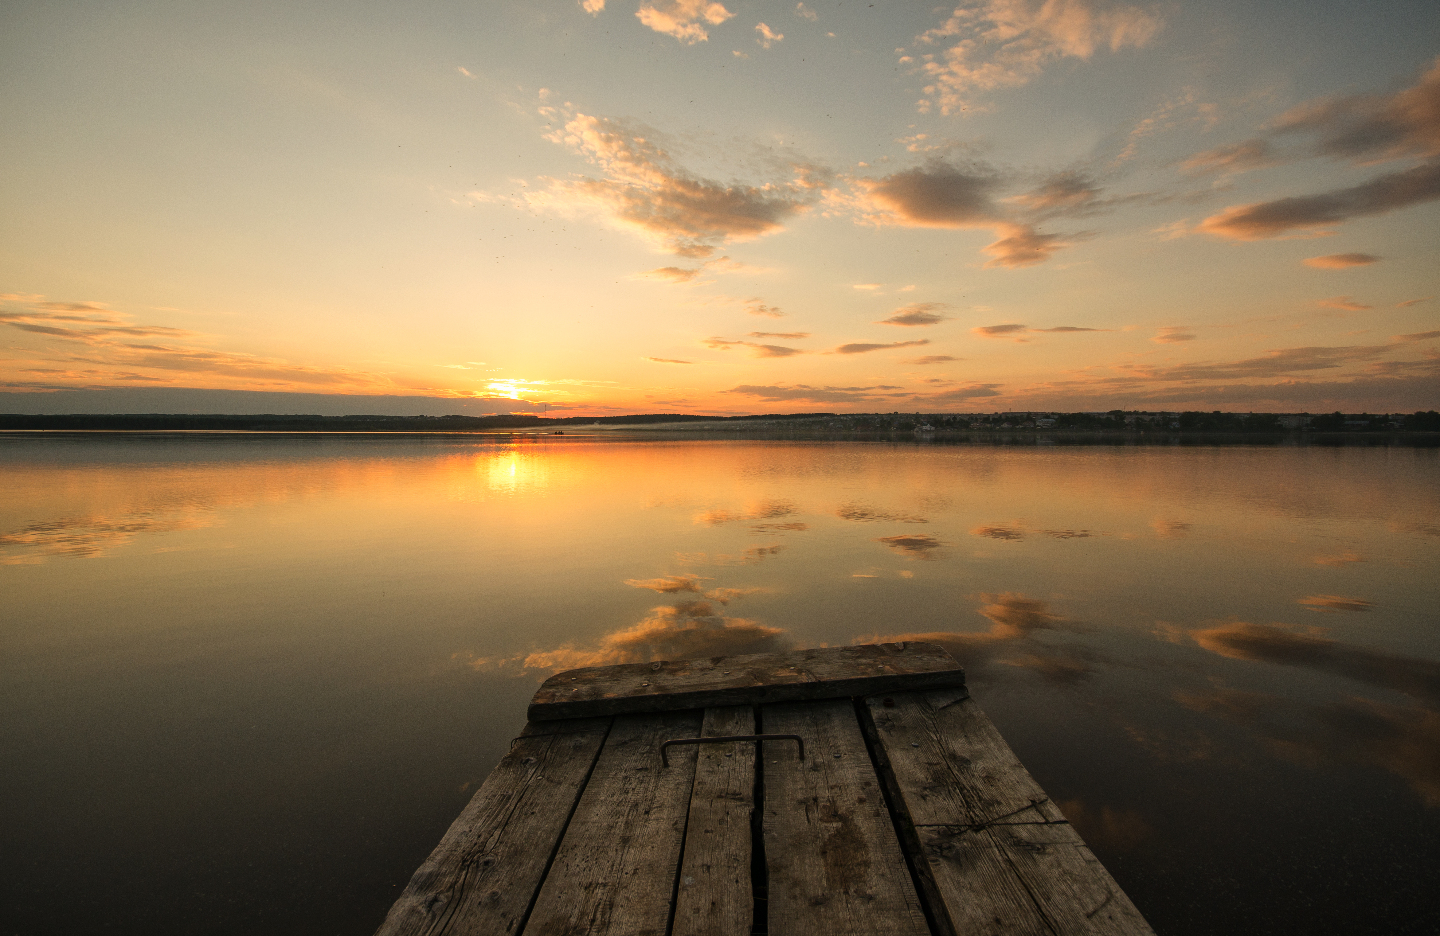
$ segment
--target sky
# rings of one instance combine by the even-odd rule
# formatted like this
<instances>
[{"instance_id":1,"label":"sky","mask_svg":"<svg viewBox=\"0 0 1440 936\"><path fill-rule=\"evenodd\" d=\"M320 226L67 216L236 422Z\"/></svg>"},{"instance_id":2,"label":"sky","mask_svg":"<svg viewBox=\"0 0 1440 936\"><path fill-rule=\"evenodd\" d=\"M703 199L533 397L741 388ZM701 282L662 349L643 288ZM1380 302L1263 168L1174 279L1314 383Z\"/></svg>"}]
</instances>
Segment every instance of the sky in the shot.
<instances>
[{"instance_id":1,"label":"sky","mask_svg":"<svg viewBox=\"0 0 1440 936\"><path fill-rule=\"evenodd\" d=\"M416 398L416 412L691 413L1068 410L1399 411L1440 408L1440 9L1436 3L992 1L959 4L630 0L371 3L11 2L0 20L0 411L51 410L80 391L130 402L150 391L334 396L328 412L371 412L366 400Z\"/></svg>"}]
</instances>

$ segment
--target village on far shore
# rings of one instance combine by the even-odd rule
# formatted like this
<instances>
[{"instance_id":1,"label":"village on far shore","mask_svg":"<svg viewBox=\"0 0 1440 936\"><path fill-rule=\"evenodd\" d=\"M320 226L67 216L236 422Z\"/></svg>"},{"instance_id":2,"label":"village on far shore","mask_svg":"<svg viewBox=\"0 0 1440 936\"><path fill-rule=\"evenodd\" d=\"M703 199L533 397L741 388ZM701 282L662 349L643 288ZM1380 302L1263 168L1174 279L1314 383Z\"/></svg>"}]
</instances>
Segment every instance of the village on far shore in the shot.
<instances>
[{"instance_id":1,"label":"village on far shore","mask_svg":"<svg viewBox=\"0 0 1440 936\"><path fill-rule=\"evenodd\" d=\"M48 415L0 414L0 431L145 432L206 431L258 432L423 433L507 432L546 433L610 431L763 433L969 435L1000 432L1111 435L1193 434L1265 436L1440 433L1440 413L1433 411L1388 414L1230 413L1219 411L1147 411L1063 412L1038 410L985 413L808 413L717 416L674 413L551 417L525 413L429 416L360 415L88 414Z\"/></svg>"}]
</instances>

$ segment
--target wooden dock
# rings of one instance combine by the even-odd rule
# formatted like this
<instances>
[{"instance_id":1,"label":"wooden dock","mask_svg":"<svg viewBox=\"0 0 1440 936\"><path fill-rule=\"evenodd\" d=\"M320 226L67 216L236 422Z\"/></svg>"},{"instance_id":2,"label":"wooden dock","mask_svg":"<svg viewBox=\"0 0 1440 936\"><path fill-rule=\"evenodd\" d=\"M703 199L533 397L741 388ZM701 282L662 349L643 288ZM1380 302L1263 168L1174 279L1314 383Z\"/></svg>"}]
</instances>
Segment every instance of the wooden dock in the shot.
<instances>
[{"instance_id":1,"label":"wooden dock","mask_svg":"<svg viewBox=\"0 0 1440 936\"><path fill-rule=\"evenodd\" d=\"M1153 934L1138 911L1021 764L966 691L963 670L936 644L906 643L817 649L790 653L600 667L565 672L549 678L534 696L525 730L412 879L378 931L380 936L405 934L683 936L806 936L968 936L972 934ZM706 740L750 735L785 736L768 740Z\"/></svg>"}]
</instances>

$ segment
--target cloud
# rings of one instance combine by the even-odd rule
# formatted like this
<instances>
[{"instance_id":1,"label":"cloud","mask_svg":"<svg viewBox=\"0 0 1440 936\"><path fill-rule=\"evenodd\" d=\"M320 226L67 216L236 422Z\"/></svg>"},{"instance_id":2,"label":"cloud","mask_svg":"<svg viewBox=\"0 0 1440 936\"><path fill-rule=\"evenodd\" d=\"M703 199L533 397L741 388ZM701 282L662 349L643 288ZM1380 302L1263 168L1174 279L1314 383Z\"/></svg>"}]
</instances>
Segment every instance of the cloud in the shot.
<instances>
[{"instance_id":1,"label":"cloud","mask_svg":"<svg viewBox=\"0 0 1440 936\"><path fill-rule=\"evenodd\" d=\"M777 333L767 332L751 332L748 337L759 338L776 338L784 340L802 340L811 337L810 333L798 332Z\"/></svg>"},{"instance_id":2,"label":"cloud","mask_svg":"<svg viewBox=\"0 0 1440 936\"><path fill-rule=\"evenodd\" d=\"M873 351L906 347L929 345L929 339L918 339L907 341L901 341L886 343L850 343L842 345L836 348L833 353L848 355L873 352Z\"/></svg>"},{"instance_id":3,"label":"cloud","mask_svg":"<svg viewBox=\"0 0 1440 936\"><path fill-rule=\"evenodd\" d=\"M799 510L794 504L780 501L766 501L752 506L742 513L737 513L722 509L712 509L698 514L694 519L695 523L710 526L717 526L732 522L743 521L771 520L795 514Z\"/></svg>"},{"instance_id":4,"label":"cloud","mask_svg":"<svg viewBox=\"0 0 1440 936\"><path fill-rule=\"evenodd\" d=\"M874 291L880 289L882 284L872 283L864 283L860 284L852 284L853 289L865 291Z\"/></svg>"},{"instance_id":5,"label":"cloud","mask_svg":"<svg viewBox=\"0 0 1440 936\"><path fill-rule=\"evenodd\" d=\"M1308 266L1319 269L1345 269L1357 266L1369 265L1379 262L1382 258L1376 255L1365 253L1344 253L1304 258L1303 263Z\"/></svg>"},{"instance_id":6,"label":"cloud","mask_svg":"<svg viewBox=\"0 0 1440 936\"><path fill-rule=\"evenodd\" d=\"M1059 235L1039 233L1032 229L1021 225L1006 225L998 228L1001 238L981 250L994 258L985 265L991 267L1015 268L1034 265L1045 262L1054 252L1070 245L1060 240Z\"/></svg>"},{"instance_id":7,"label":"cloud","mask_svg":"<svg viewBox=\"0 0 1440 936\"><path fill-rule=\"evenodd\" d=\"M1221 174L1237 174L1275 165L1282 161L1273 156L1270 143L1263 139L1252 139L1195 154L1181 163L1181 169L1192 175Z\"/></svg>"},{"instance_id":8,"label":"cloud","mask_svg":"<svg viewBox=\"0 0 1440 936\"><path fill-rule=\"evenodd\" d=\"M1082 210L1096 201L1100 190L1094 181L1080 173L1070 172L1058 175L1048 180L1035 190L1009 199L1035 212L1046 213L1059 211L1070 212Z\"/></svg>"},{"instance_id":9,"label":"cloud","mask_svg":"<svg viewBox=\"0 0 1440 936\"><path fill-rule=\"evenodd\" d=\"M735 15L719 3L706 0L643 0L635 15L646 26L657 32L672 36L684 44L689 45L709 40L708 31L702 23L716 27Z\"/></svg>"},{"instance_id":10,"label":"cloud","mask_svg":"<svg viewBox=\"0 0 1440 936\"><path fill-rule=\"evenodd\" d=\"M1018 334L1023 334L1028 330L1024 324L1008 323L999 325L977 327L972 329L973 333L982 337L1008 337Z\"/></svg>"},{"instance_id":11,"label":"cloud","mask_svg":"<svg viewBox=\"0 0 1440 936\"><path fill-rule=\"evenodd\" d=\"M1365 162L1411 157L1432 157L1440 155L1440 57L1436 57L1414 86L1392 94L1372 94L1325 98L1303 104L1284 114L1271 125L1275 133L1312 133L1319 136L1315 149L1322 155Z\"/></svg>"},{"instance_id":12,"label":"cloud","mask_svg":"<svg viewBox=\"0 0 1440 936\"><path fill-rule=\"evenodd\" d=\"M0 565L18 565L39 564L51 557L78 558L99 557L143 534L163 533L204 528L215 522L212 514L196 505L168 509L139 509L117 516L93 515L35 522L6 533L0 533Z\"/></svg>"},{"instance_id":13,"label":"cloud","mask_svg":"<svg viewBox=\"0 0 1440 936\"><path fill-rule=\"evenodd\" d=\"M1316 629L1298 631L1272 625L1260 625L1237 621L1193 632L1191 636L1203 648L1229 658L1305 667L1404 693L1430 705L1440 703L1440 662L1382 652L1329 639Z\"/></svg>"},{"instance_id":14,"label":"cloud","mask_svg":"<svg viewBox=\"0 0 1440 936\"><path fill-rule=\"evenodd\" d=\"M865 220L875 224L952 229L991 229L999 239L982 249L993 258L986 267L1016 268L1044 262L1056 251L1066 246L1057 235L1039 233L1032 227L1007 218L993 202L991 195L998 181L992 172L976 168L965 170L940 160L933 160L923 166L879 178L861 178L853 181L861 194L854 200Z\"/></svg>"},{"instance_id":15,"label":"cloud","mask_svg":"<svg viewBox=\"0 0 1440 936\"><path fill-rule=\"evenodd\" d=\"M1024 538L1024 530L1017 524L1010 524L1006 525L983 525L975 528L970 531L972 535L1005 541L1017 541Z\"/></svg>"},{"instance_id":16,"label":"cloud","mask_svg":"<svg viewBox=\"0 0 1440 936\"><path fill-rule=\"evenodd\" d=\"M684 268L673 266L667 266L650 270L641 275L646 278L663 279L680 283L692 281L703 272L703 267L691 268Z\"/></svg>"},{"instance_id":17,"label":"cloud","mask_svg":"<svg viewBox=\"0 0 1440 936\"><path fill-rule=\"evenodd\" d=\"M652 579L625 579L625 584L633 587L646 589L661 593L700 592L700 576L691 574L665 576Z\"/></svg>"},{"instance_id":18,"label":"cloud","mask_svg":"<svg viewBox=\"0 0 1440 936\"><path fill-rule=\"evenodd\" d=\"M1348 296L1337 296L1318 301L1317 305L1324 307L1350 311L1364 311L1374 307L1361 303Z\"/></svg>"},{"instance_id":19,"label":"cloud","mask_svg":"<svg viewBox=\"0 0 1440 936\"><path fill-rule=\"evenodd\" d=\"M920 365L928 365L958 361L962 359L947 355L927 355L912 359L907 359L905 363Z\"/></svg>"},{"instance_id":20,"label":"cloud","mask_svg":"<svg viewBox=\"0 0 1440 936\"><path fill-rule=\"evenodd\" d=\"M1429 301L1434 296L1425 297L1407 300L1395 304L1397 308L1404 308L1409 307Z\"/></svg>"},{"instance_id":21,"label":"cloud","mask_svg":"<svg viewBox=\"0 0 1440 936\"><path fill-rule=\"evenodd\" d=\"M1175 327L1163 327L1151 340L1157 343L1176 343L1196 340L1197 336L1190 331L1188 327L1177 326Z\"/></svg>"},{"instance_id":22,"label":"cloud","mask_svg":"<svg viewBox=\"0 0 1440 936\"><path fill-rule=\"evenodd\" d=\"M911 327L935 325L950 318L941 311L948 307L943 303L927 302L907 305L895 310L891 315L877 323Z\"/></svg>"},{"instance_id":23,"label":"cloud","mask_svg":"<svg viewBox=\"0 0 1440 936\"><path fill-rule=\"evenodd\" d=\"M692 361L677 359L672 359L656 357L646 357L645 359L656 363L679 364L693 364Z\"/></svg>"},{"instance_id":24,"label":"cloud","mask_svg":"<svg viewBox=\"0 0 1440 936\"><path fill-rule=\"evenodd\" d=\"M818 20L818 14L812 9L807 7L805 3L801 2L796 4L795 16L814 22Z\"/></svg>"},{"instance_id":25,"label":"cloud","mask_svg":"<svg viewBox=\"0 0 1440 936\"><path fill-rule=\"evenodd\" d=\"M1360 599L1329 595L1314 595L1298 600L1298 603L1315 611L1330 612L1346 611L1355 612L1368 611L1372 606L1370 602Z\"/></svg>"},{"instance_id":26,"label":"cloud","mask_svg":"<svg viewBox=\"0 0 1440 936\"><path fill-rule=\"evenodd\" d=\"M905 559L932 560L938 557L932 554L946 544L933 536L921 534L903 534L877 538L877 542L882 543L898 553Z\"/></svg>"},{"instance_id":27,"label":"cloud","mask_svg":"<svg viewBox=\"0 0 1440 936\"><path fill-rule=\"evenodd\" d=\"M752 239L780 230L786 220L805 209L816 196L819 184L815 167L794 165L794 178L757 185L724 184L696 177L677 165L646 128L615 120L576 113L569 116L562 129L547 135L548 140L566 145L602 170L604 178L549 179L546 189L530 192L524 197L532 207L598 211L621 226L638 232L678 255L697 259L711 255L718 244ZM667 275L676 279L688 278L683 268L673 267ZM542 107L545 116L560 116L558 109Z\"/></svg>"},{"instance_id":28,"label":"cloud","mask_svg":"<svg viewBox=\"0 0 1440 936\"><path fill-rule=\"evenodd\" d=\"M1073 326L1059 326L1047 328L1030 328L1022 324L1011 323L992 326L984 326L973 328L971 332L982 337L993 338L1013 338L1018 341L1026 340L1015 336L1025 334L1053 333L1060 334L1109 331L1112 329L1101 329Z\"/></svg>"},{"instance_id":29,"label":"cloud","mask_svg":"<svg viewBox=\"0 0 1440 936\"><path fill-rule=\"evenodd\" d=\"M863 387L815 387L801 384L788 386L770 385L739 385L725 392L757 397L768 402L786 402L803 401L819 403L864 403L886 400L891 397L909 395L904 393L891 393L885 391L901 391L903 387L883 385Z\"/></svg>"},{"instance_id":30,"label":"cloud","mask_svg":"<svg viewBox=\"0 0 1440 936\"><path fill-rule=\"evenodd\" d=\"M954 42L940 54L922 54L920 69L932 83L925 87L921 111L937 105L944 115L970 108L979 92L1027 84L1053 62L1066 57L1088 60L1097 50L1108 47L1112 51L1146 45L1160 29L1163 21L1156 13L1133 7L1083 0L990 0L959 5L944 24L916 38L920 46Z\"/></svg>"},{"instance_id":31,"label":"cloud","mask_svg":"<svg viewBox=\"0 0 1440 936\"><path fill-rule=\"evenodd\" d=\"M763 317L777 318L784 317L784 314L779 307L764 304L759 298L747 300L745 307L745 311L750 314Z\"/></svg>"},{"instance_id":32,"label":"cloud","mask_svg":"<svg viewBox=\"0 0 1440 936\"><path fill-rule=\"evenodd\" d=\"M764 23L761 22L756 25L755 30L759 34L756 40L757 44L761 45L764 49L770 49L773 44L783 41L784 35L774 31Z\"/></svg>"},{"instance_id":33,"label":"cloud","mask_svg":"<svg viewBox=\"0 0 1440 936\"><path fill-rule=\"evenodd\" d=\"M1393 337L1396 342L1413 342L1431 340L1436 338L1440 338L1440 330L1398 335Z\"/></svg>"},{"instance_id":34,"label":"cloud","mask_svg":"<svg viewBox=\"0 0 1440 936\"><path fill-rule=\"evenodd\" d=\"M598 14L604 10L605 6L606 0L581 0L581 6L584 11L594 16L598 16Z\"/></svg>"},{"instance_id":35,"label":"cloud","mask_svg":"<svg viewBox=\"0 0 1440 936\"><path fill-rule=\"evenodd\" d=\"M968 669L995 662L1032 670L1054 682L1071 683L1089 674L1099 657L1087 648L1072 646L1057 647L1040 641L1037 636L1046 632L1059 631L1079 632L1085 630L1079 624L1051 611L1047 602L1008 592L997 594L981 594L980 599L986 603L978 611L992 626L984 632L944 632L910 633L862 638L856 642L922 641L940 644ZM997 659L1008 651L1019 651L1015 655Z\"/></svg>"},{"instance_id":36,"label":"cloud","mask_svg":"<svg viewBox=\"0 0 1440 936\"><path fill-rule=\"evenodd\" d=\"M42 297L7 296L4 301L30 306L22 309L0 309L0 325L65 343L56 349L39 352L47 356L29 371L46 374L63 385L132 382L169 383L181 374L224 379L228 389L272 389L317 385L354 390L393 389L393 382L385 376L339 368L326 368L295 364L283 360L172 343L199 337L194 332L169 326L134 324L129 317L98 303L45 301ZM166 343L137 342L133 339L167 339ZM237 378L248 386L236 388Z\"/></svg>"},{"instance_id":37,"label":"cloud","mask_svg":"<svg viewBox=\"0 0 1440 936\"><path fill-rule=\"evenodd\" d=\"M929 523L928 518L907 514L898 514L856 503L851 503L840 506L835 513L842 519L858 522L892 522L915 523Z\"/></svg>"},{"instance_id":38,"label":"cloud","mask_svg":"<svg viewBox=\"0 0 1440 936\"><path fill-rule=\"evenodd\" d=\"M752 352L752 357L761 358L779 358L809 353L802 349L740 340L727 340L719 338L705 339L705 345L713 349L725 350L731 347L740 346L750 348Z\"/></svg>"},{"instance_id":39,"label":"cloud","mask_svg":"<svg viewBox=\"0 0 1440 936\"><path fill-rule=\"evenodd\" d=\"M1279 237L1291 231L1311 231L1354 218L1381 214L1440 198L1440 161L1433 161L1406 170L1382 175L1360 185L1310 196L1290 197L1271 201L1229 207L1201 222L1200 229L1217 236L1248 241Z\"/></svg>"},{"instance_id":40,"label":"cloud","mask_svg":"<svg viewBox=\"0 0 1440 936\"><path fill-rule=\"evenodd\" d=\"M654 608L646 618L634 626L605 635L596 646L585 648L570 643L551 650L537 650L523 657L523 667L533 670L559 671L578 667L775 652L789 649L792 644L782 629L763 625L753 620L721 616L708 601L695 600Z\"/></svg>"},{"instance_id":41,"label":"cloud","mask_svg":"<svg viewBox=\"0 0 1440 936\"><path fill-rule=\"evenodd\" d=\"M917 400L938 405L964 402L976 399L999 396L1001 384L991 383L973 383L965 386L952 388L943 392L917 397Z\"/></svg>"}]
</instances>

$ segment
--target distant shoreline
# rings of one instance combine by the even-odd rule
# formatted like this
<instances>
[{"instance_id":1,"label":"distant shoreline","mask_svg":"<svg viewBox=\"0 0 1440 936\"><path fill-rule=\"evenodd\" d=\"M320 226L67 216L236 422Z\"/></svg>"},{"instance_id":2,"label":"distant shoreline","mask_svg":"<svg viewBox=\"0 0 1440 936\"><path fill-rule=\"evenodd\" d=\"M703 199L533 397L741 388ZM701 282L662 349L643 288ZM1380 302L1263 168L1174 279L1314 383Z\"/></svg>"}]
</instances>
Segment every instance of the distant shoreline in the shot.
<instances>
[{"instance_id":1,"label":"distant shoreline","mask_svg":"<svg viewBox=\"0 0 1440 936\"><path fill-rule=\"evenodd\" d=\"M343 437L352 439L517 437L539 439L610 437L894 442L911 444L1098 445L1200 444L1205 445L1369 445L1440 446L1440 418L1431 412L1408 416L1278 416L1271 414L1147 414L1126 424L1123 414L1062 414L1021 420L1014 414L798 414L721 417L662 415L548 418L528 415L413 417L140 414L0 415L0 432L12 437L69 436L76 438L111 436Z\"/></svg>"}]
</instances>

